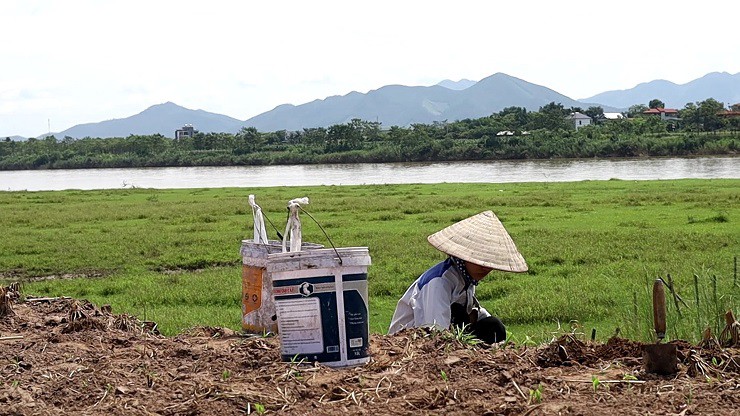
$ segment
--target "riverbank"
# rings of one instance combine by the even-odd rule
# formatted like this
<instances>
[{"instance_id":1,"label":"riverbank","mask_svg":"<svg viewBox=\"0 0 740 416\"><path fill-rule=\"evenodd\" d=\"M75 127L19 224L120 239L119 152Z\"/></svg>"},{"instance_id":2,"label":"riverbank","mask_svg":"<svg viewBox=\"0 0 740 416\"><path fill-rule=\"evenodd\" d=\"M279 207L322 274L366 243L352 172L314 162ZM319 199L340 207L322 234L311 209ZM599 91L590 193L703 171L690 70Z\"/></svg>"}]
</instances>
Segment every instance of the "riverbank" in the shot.
<instances>
[{"instance_id":1,"label":"riverbank","mask_svg":"<svg viewBox=\"0 0 740 416\"><path fill-rule=\"evenodd\" d=\"M593 125L575 130L562 117L569 113L558 111L549 117L550 122L512 126L511 120L496 120L497 116L425 126L418 124L408 128L396 127L382 131L379 124L354 120L348 124L294 132L285 131L261 133L253 129L244 129L238 133L197 133L192 137L173 140L158 134L107 138L57 139L53 136L24 142L0 142L0 170L161 167L250 166L357 163L392 163L485 160L533 160L537 159L690 156L725 155L737 154L740 137L735 127L708 132L690 131L672 131L674 126L651 117L630 119Z\"/></svg>"},{"instance_id":2,"label":"riverbank","mask_svg":"<svg viewBox=\"0 0 740 416\"><path fill-rule=\"evenodd\" d=\"M477 289L483 304L507 323L513 338L545 340L550 332L560 327L597 328L598 338L604 339L618 327L623 335L643 339L649 334L652 323L646 314L633 314L648 304L648 284L657 277L671 275L685 302L693 304L693 275L698 275L701 308L722 308L721 302L737 302L739 291L733 287L733 259L740 244L740 180L623 181L590 181L570 183L515 183L199 189L179 190L132 189L48 192L0 192L4 237L0 243L0 279L24 281L29 294L83 298L159 323L161 331L170 335L194 325L223 326L238 330L241 313L241 240L251 236L251 216L246 197L253 192L270 220L283 229L287 200L307 195L312 201L306 209L319 221L337 246L369 246L373 263L369 271L371 330L385 332L397 299L419 274L443 257L426 243L427 235L461 218L490 208L499 216L529 264L530 272L521 276L494 272ZM691 319L670 322L671 336L693 340L708 321L696 322L694 310ZM323 233L314 222L304 218L304 240L326 244ZM712 297L712 276L721 296ZM699 311L711 320L715 310Z\"/></svg>"}]
</instances>

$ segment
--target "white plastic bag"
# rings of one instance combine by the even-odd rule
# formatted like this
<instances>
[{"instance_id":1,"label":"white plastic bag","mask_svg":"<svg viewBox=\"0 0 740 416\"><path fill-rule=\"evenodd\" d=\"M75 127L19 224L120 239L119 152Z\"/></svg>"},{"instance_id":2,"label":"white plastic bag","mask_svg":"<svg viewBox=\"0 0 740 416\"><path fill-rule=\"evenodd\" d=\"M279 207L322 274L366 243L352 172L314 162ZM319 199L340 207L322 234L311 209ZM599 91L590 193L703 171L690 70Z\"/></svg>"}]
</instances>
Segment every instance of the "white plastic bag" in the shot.
<instances>
[{"instance_id":1,"label":"white plastic bag","mask_svg":"<svg viewBox=\"0 0 740 416\"><path fill-rule=\"evenodd\" d=\"M282 250L284 252L288 251L288 240L290 241L289 246L289 252L301 251L302 239L301 224L298 212L301 206L309 204L309 200L307 196L302 198L297 198L289 201L288 206L289 214L285 232L283 237Z\"/></svg>"},{"instance_id":2,"label":"white plastic bag","mask_svg":"<svg viewBox=\"0 0 740 416\"><path fill-rule=\"evenodd\" d=\"M252 207L254 223L254 242L257 243L268 244L268 240L265 227L263 214L260 206L256 204L254 195L250 194L249 197L249 205Z\"/></svg>"}]
</instances>

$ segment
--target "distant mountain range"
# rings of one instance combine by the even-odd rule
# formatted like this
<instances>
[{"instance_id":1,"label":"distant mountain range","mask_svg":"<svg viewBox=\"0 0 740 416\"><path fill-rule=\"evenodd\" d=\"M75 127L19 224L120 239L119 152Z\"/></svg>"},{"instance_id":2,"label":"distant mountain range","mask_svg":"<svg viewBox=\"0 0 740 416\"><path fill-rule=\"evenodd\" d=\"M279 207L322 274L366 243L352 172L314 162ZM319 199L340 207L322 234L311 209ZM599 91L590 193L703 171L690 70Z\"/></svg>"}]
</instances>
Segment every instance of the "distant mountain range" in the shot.
<instances>
[{"instance_id":1,"label":"distant mountain range","mask_svg":"<svg viewBox=\"0 0 740 416\"><path fill-rule=\"evenodd\" d=\"M343 96L334 96L300 105L281 105L270 111L246 120L244 125L255 127L260 131L297 130L307 127L319 127L345 123L357 118L369 121L379 121L385 126L408 126L416 123L429 124L435 121L452 121L486 116L510 106L515 106L535 110L551 102L561 103L566 107L587 107L598 104L580 102L547 88L499 72L463 89L452 89L441 86L416 86L388 85L364 94L353 92Z\"/></svg>"},{"instance_id":2,"label":"distant mountain range","mask_svg":"<svg viewBox=\"0 0 740 416\"><path fill-rule=\"evenodd\" d=\"M732 75L725 72L714 72L683 85L678 85L668 81L658 80L640 84L630 90L608 91L585 99L575 100L550 89L501 73L496 73L477 82L465 79L458 81L445 80L434 86L416 86L388 85L367 93L351 92L345 95L328 97L300 105L285 104L243 121L223 115L200 110L191 110L169 102L152 106L138 114L125 118L78 125L54 134L57 138L70 137L125 137L132 134L161 134L172 138L175 130L186 124L192 125L200 132L237 132L242 127L256 127L259 131L296 130L314 127L325 127L348 122L355 118L381 122L383 126L408 126L415 123L429 124L436 121L452 121L486 116L511 106L522 107L534 112L550 102L561 103L565 108L600 106L607 112L624 111L634 104L645 104L656 98L664 102L668 108L682 108L688 103L713 98L728 105L740 102L740 73Z\"/></svg>"},{"instance_id":3,"label":"distant mountain range","mask_svg":"<svg viewBox=\"0 0 740 416\"><path fill-rule=\"evenodd\" d=\"M666 108L683 109L687 103L699 102L711 98L728 105L740 103L740 73L732 75L725 72L713 72L693 81L680 85L664 80L657 80L640 84L630 90L620 90L604 92L581 100L583 101L598 102L620 108L627 108L636 104L648 104L650 100L657 98L665 103Z\"/></svg>"}]
</instances>

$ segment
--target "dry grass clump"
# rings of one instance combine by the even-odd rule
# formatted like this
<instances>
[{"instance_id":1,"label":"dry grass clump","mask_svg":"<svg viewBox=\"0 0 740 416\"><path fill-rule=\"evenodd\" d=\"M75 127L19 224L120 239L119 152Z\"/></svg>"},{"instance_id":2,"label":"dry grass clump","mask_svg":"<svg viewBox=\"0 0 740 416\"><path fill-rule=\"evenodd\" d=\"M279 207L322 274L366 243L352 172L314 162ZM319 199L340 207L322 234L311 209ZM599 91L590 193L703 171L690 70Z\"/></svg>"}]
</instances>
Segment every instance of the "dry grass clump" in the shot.
<instances>
[{"instance_id":1,"label":"dry grass clump","mask_svg":"<svg viewBox=\"0 0 740 416\"><path fill-rule=\"evenodd\" d=\"M725 315L725 319L726 325L722 332L721 332L719 340L720 344L726 347L740 347L740 323L735 318L732 311L729 309Z\"/></svg>"},{"instance_id":2,"label":"dry grass clump","mask_svg":"<svg viewBox=\"0 0 740 416\"><path fill-rule=\"evenodd\" d=\"M20 298L20 286L18 282L13 282L8 287L0 286L0 317L8 316L13 314L12 303Z\"/></svg>"},{"instance_id":3,"label":"dry grass clump","mask_svg":"<svg viewBox=\"0 0 740 416\"><path fill-rule=\"evenodd\" d=\"M12 312L11 302L8 295L8 291L6 287L0 287L0 318L11 314Z\"/></svg>"}]
</instances>

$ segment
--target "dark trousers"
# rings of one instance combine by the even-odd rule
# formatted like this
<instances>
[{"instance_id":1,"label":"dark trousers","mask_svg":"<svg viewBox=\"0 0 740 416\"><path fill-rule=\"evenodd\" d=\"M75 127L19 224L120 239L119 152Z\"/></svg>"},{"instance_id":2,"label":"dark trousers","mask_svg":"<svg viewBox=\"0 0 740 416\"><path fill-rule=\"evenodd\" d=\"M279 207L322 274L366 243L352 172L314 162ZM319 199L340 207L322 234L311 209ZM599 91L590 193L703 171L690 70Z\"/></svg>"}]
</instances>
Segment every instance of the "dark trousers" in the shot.
<instances>
[{"instance_id":1,"label":"dark trousers","mask_svg":"<svg viewBox=\"0 0 740 416\"><path fill-rule=\"evenodd\" d=\"M466 331L472 334L477 338L482 341L489 344L500 342L506 340L506 330L504 325L497 317L491 316L481 319L476 319L471 323L471 317L467 314L466 309L463 305L454 302L451 306L451 321L452 325L461 327L464 325Z\"/></svg>"}]
</instances>

